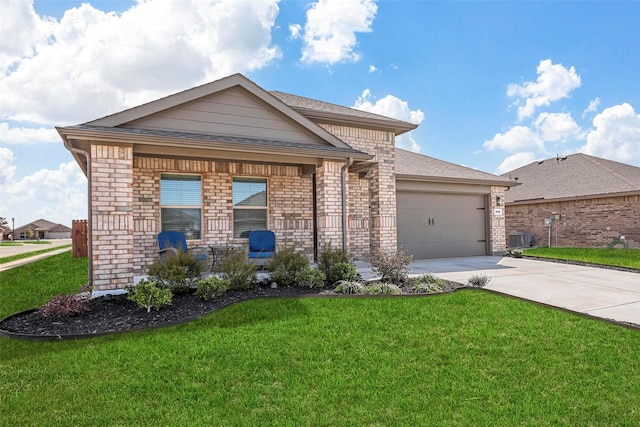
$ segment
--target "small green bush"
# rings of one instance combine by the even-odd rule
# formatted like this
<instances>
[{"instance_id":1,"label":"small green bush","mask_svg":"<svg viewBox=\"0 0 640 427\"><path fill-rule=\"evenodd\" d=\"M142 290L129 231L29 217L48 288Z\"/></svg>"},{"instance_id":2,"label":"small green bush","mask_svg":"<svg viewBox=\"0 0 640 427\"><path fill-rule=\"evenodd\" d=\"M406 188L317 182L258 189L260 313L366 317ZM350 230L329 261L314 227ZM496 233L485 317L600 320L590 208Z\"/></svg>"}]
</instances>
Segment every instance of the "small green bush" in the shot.
<instances>
[{"instance_id":1,"label":"small green bush","mask_svg":"<svg viewBox=\"0 0 640 427\"><path fill-rule=\"evenodd\" d=\"M355 281L351 281L344 280L337 282L337 287L333 290L338 293L349 294L363 294L367 291L365 287L362 283Z\"/></svg>"},{"instance_id":2,"label":"small green bush","mask_svg":"<svg viewBox=\"0 0 640 427\"><path fill-rule=\"evenodd\" d=\"M229 280L214 276L212 276L207 278L198 280L196 283L197 289L195 294L199 296L205 300L209 300L220 296L224 294L229 288Z\"/></svg>"},{"instance_id":3,"label":"small green bush","mask_svg":"<svg viewBox=\"0 0 640 427\"><path fill-rule=\"evenodd\" d=\"M297 276L296 281L296 286L304 288L316 288L323 287L325 280L325 276L323 272L310 266L306 266L300 270Z\"/></svg>"},{"instance_id":4,"label":"small green bush","mask_svg":"<svg viewBox=\"0 0 640 427\"><path fill-rule=\"evenodd\" d=\"M171 304L173 296L172 292L170 290L160 283L155 281L148 281L144 279L137 283L137 285L127 287L128 295L128 299L150 312L152 308L157 311Z\"/></svg>"},{"instance_id":5,"label":"small green bush","mask_svg":"<svg viewBox=\"0 0 640 427\"><path fill-rule=\"evenodd\" d=\"M378 283L373 283L365 287L365 293L373 295L401 295L402 291L398 285L392 284L384 282L376 282Z\"/></svg>"},{"instance_id":6,"label":"small green bush","mask_svg":"<svg viewBox=\"0 0 640 427\"><path fill-rule=\"evenodd\" d=\"M408 274L410 270L409 266L412 260L412 255L407 252L403 247L394 252L387 252L382 250L378 250L373 253L371 259L371 265L374 272L381 275L381 282L390 282L397 285L405 283L408 279Z\"/></svg>"},{"instance_id":7,"label":"small green bush","mask_svg":"<svg viewBox=\"0 0 640 427\"><path fill-rule=\"evenodd\" d=\"M358 275L355 265L349 262L339 262L329 266L328 273L325 273L327 282L330 284L343 280L352 281L357 281Z\"/></svg>"},{"instance_id":8,"label":"small green bush","mask_svg":"<svg viewBox=\"0 0 640 427\"><path fill-rule=\"evenodd\" d=\"M340 263L350 263L350 257L347 251L346 251L341 248L334 248L330 242L329 244L325 245L319 255L318 260L318 268L329 278L330 274L329 270L331 266ZM327 280L332 283L330 279ZM340 280L339 278L334 281Z\"/></svg>"},{"instance_id":9,"label":"small green bush","mask_svg":"<svg viewBox=\"0 0 640 427\"><path fill-rule=\"evenodd\" d=\"M484 287L489 283L491 279L489 276L483 275L474 275L468 279L468 285L474 287L480 287L480 288Z\"/></svg>"},{"instance_id":10,"label":"small green bush","mask_svg":"<svg viewBox=\"0 0 640 427\"><path fill-rule=\"evenodd\" d=\"M50 318L56 318L77 315L89 311L89 308L87 304L87 300L76 294L65 294L51 298L45 305L38 309L38 311L43 317Z\"/></svg>"},{"instance_id":11,"label":"small green bush","mask_svg":"<svg viewBox=\"0 0 640 427\"><path fill-rule=\"evenodd\" d=\"M271 274L271 279L279 285L285 287L291 287L296 286L297 279L299 274L304 268L309 266L309 260L305 254L295 250L295 246L286 246L276 253L266 268Z\"/></svg>"},{"instance_id":12,"label":"small green bush","mask_svg":"<svg viewBox=\"0 0 640 427\"><path fill-rule=\"evenodd\" d=\"M412 279L412 289L417 293L436 293L441 291L441 288L445 281L435 276L431 273L427 273Z\"/></svg>"},{"instance_id":13,"label":"small green bush","mask_svg":"<svg viewBox=\"0 0 640 427\"><path fill-rule=\"evenodd\" d=\"M156 260L149 268L147 273L151 281L155 281L160 283L167 288L174 294L186 293L194 286L194 282L202 276L203 265L199 260L191 256L190 254L180 250L176 254L170 253L162 259Z\"/></svg>"},{"instance_id":14,"label":"small green bush","mask_svg":"<svg viewBox=\"0 0 640 427\"><path fill-rule=\"evenodd\" d=\"M228 281L228 286L229 290L239 291L252 289L258 286L257 275L257 267L254 263L248 262L245 254L239 251L230 249L225 251L223 260L219 264L217 269L220 273L222 278Z\"/></svg>"}]
</instances>

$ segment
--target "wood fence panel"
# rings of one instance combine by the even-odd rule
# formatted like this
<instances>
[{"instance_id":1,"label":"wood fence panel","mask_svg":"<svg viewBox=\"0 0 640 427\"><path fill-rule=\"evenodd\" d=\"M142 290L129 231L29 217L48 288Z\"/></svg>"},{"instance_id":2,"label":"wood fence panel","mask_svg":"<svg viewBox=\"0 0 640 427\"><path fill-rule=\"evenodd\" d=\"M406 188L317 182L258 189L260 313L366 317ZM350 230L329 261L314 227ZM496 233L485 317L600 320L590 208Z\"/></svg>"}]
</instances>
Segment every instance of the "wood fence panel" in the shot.
<instances>
[{"instance_id":1,"label":"wood fence panel","mask_svg":"<svg viewBox=\"0 0 640 427\"><path fill-rule=\"evenodd\" d=\"M82 258L88 256L88 224L87 220L72 220L72 258Z\"/></svg>"}]
</instances>

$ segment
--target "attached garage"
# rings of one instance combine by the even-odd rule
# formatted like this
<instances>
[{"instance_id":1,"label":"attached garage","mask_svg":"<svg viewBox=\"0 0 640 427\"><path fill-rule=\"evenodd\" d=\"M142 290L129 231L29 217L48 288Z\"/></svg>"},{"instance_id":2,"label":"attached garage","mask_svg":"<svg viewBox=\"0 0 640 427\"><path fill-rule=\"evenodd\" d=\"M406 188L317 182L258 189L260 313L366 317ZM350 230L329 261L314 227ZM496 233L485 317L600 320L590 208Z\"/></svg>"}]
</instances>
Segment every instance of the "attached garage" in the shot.
<instances>
[{"instance_id":1,"label":"attached garage","mask_svg":"<svg viewBox=\"0 0 640 427\"><path fill-rule=\"evenodd\" d=\"M396 212L398 244L412 254L414 259L423 259L491 255L504 253L506 248L504 205L504 189L518 184L512 180L396 148Z\"/></svg>"},{"instance_id":2,"label":"attached garage","mask_svg":"<svg viewBox=\"0 0 640 427\"><path fill-rule=\"evenodd\" d=\"M398 191L397 196L397 217L398 245L403 247L412 254L415 259L474 256L489 254L487 234L487 225L486 196L474 194L454 194L402 191Z\"/></svg>"}]
</instances>

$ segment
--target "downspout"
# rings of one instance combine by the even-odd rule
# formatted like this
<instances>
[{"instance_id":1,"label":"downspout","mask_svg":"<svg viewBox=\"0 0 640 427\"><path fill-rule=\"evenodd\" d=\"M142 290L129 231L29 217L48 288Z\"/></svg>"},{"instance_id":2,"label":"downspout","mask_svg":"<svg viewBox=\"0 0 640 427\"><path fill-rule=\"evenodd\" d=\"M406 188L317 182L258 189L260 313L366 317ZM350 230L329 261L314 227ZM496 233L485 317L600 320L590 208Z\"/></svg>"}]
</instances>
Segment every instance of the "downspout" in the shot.
<instances>
[{"instance_id":1,"label":"downspout","mask_svg":"<svg viewBox=\"0 0 640 427\"><path fill-rule=\"evenodd\" d=\"M351 156L348 160L344 165L341 170L342 201L342 247L343 251L347 251L347 202L346 185L347 171L349 167L353 164L354 160Z\"/></svg>"},{"instance_id":2,"label":"downspout","mask_svg":"<svg viewBox=\"0 0 640 427\"><path fill-rule=\"evenodd\" d=\"M70 151L83 155L87 161L87 177L88 181L87 192L87 234L88 232L87 240L88 248L87 246L88 256L88 279L87 284L91 289L93 286L92 280L93 276L93 268L92 245L92 225L91 202L91 158L89 153L83 150L71 146L67 138L64 138L64 146Z\"/></svg>"}]
</instances>

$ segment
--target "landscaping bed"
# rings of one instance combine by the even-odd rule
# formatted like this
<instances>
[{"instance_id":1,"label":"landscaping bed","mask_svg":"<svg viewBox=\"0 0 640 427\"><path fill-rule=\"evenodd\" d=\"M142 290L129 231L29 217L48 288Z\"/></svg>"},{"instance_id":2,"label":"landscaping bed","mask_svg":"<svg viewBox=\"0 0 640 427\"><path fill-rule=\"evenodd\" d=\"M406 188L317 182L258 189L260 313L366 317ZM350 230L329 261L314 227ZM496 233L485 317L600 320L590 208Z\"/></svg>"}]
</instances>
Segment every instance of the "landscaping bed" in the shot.
<instances>
[{"instance_id":1,"label":"landscaping bed","mask_svg":"<svg viewBox=\"0 0 640 427\"><path fill-rule=\"evenodd\" d=\"M12 337L37 340L44 340L68 338L76 338L159 327L188 322L232 304L250 299L270 297L293 297L318 295L339 296L332 288L311 288L283 287L271 288L268 284L245 291L228 291L222 296L208 300L203 299L193 293L180 294L174 295L171 304L165 308L147 313L147 310L128 300L125 294L96 298L88 301L88 311L77 315L62 317L45 317L35 309L15 314L0 321L0 333ZM448 292L465 286L458 283L445 281L441 288L441 292ZM402 288L404 295L415 294L410 287Z\"/></svg>"}]
</instances>

